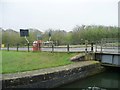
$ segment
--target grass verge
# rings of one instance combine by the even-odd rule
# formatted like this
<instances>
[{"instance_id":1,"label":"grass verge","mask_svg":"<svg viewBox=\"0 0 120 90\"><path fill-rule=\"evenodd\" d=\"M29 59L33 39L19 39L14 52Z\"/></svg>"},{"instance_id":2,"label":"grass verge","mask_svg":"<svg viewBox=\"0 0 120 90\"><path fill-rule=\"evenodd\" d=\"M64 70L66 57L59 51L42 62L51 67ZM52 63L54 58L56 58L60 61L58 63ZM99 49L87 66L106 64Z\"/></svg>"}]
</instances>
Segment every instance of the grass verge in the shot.
<instances>
[{"instance_id":1,"label":"grass verge","mask_svg":"<svg viewBox=\"0 0 120 90\"><path fill-rule=\"evenodd\" d=\"M43 52L24 52L8 51L2 51L2 72L3 74L8 73L12 73L21 72L35 70L45 68L56 67L69 64L74 63L70 61L69 58L77 54L78 53L59 53Z\"/></svg>"}]
</instances>

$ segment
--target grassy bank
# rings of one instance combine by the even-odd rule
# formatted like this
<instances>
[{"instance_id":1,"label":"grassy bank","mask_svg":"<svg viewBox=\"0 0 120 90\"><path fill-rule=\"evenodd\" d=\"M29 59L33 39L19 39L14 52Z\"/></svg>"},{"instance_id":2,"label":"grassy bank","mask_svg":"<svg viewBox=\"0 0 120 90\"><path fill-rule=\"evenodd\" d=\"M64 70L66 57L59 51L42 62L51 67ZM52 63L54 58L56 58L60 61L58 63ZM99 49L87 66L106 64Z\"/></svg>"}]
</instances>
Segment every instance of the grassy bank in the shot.
<instances>
[{"instance_id":1,"label":"grassy bank","mask_svg":"<svg viewBox=\"0 0 120 90\"><path fill-rule=\"evenodd\" d=\"M10 52L6 51L2 51L2 73L11 73L20 72L34 70L43 68L47 68L60 66L70 64L73 62L70 62L69 58L77 54L78 53L69 53L71 54L65 53L58 53L42 52L22 52L8 51Z\"/></svg>"}]
</instances>

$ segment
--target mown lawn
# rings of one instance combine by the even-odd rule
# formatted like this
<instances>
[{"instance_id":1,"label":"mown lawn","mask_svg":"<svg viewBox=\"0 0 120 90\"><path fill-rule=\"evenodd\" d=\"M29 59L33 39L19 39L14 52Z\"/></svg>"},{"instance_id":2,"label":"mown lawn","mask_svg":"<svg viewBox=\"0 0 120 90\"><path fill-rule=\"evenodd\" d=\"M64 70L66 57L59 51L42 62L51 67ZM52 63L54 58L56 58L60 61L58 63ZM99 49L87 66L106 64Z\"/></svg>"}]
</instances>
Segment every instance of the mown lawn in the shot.
<instances>
[{"instance_id":1,"label":"mown lawn","mask_svg":"<svg viewBox=\"0 0 120 90\"><path fill-rule=\"evenodd\" d=\"M3 75L5 73L10 73L21 72L26 71L35 70L43 68L47 68L60 66L69 64L73 63L68 59L71 57L77 54L78 53L59 53L43 52L24 52L8 51L2 51L2 71Z\"/></svg>"}]
</instances>

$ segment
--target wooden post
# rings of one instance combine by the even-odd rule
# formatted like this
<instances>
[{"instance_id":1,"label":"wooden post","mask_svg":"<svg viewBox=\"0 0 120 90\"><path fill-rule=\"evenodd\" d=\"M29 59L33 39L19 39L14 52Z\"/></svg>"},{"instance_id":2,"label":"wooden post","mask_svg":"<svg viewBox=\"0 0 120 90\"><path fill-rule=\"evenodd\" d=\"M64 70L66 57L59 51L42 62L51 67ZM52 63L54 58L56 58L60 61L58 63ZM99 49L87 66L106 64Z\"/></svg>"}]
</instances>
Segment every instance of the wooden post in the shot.
<instances>
[{"instance_id":1,"label":"wooden post","mask_svg":"<svg viewBox=\"0 0 120 90\"><path fill-rule=\"evenodd\" d=\"M28 53L29 51L29 42L28 44Z\"/></svg>"},{"instance_id":2,"label":"wooden post","mask_svg":"<svg viewBox=\"0 0 120 90\"><path fill-rule=\"evenodd\" d=\"M97 44L96 42L95 48L95 52L97 52Z\"/></svg>"},{"instance_id":3,"label":"wooden post","mask_svg":"<svg viewBox=\"0 0 120 90\"><path fill-rule=\"evenodd\" d=\"M88 55L87 52L88 54L87 49L88 40L85 40L85 60L88 60Z\"/></svg>"},{"instance_id":4,"label":"wooden post","mask_svg":"<svg viewBox=\"0 0 120 90\"><path fill-rule=\"evenodd\" d=\"M67 51L69 54L69 44L67 44Z\"/></svg>"},{"instance_id":5,"label":"wooden post","mask_svg":"<svg viewBox=\"0 0 120 90\"><path fill-rule=\"evenodd\" d=\"M88 42L89 41L85 40L85 54L87 54L87 46Z\"/></svg>"},{"instance_id":6,"label":"wooden post","mask_svg":"<svg viewBox=\"0 0 120 90\"><path fill-rule=\"evenodd\" d=\"M17 50L18 52L19 45L18 43L17 46Z\"/></svg>"},{"instance_id":7,"label":"wooden post","mask_svg":"<svg viewBox=\"0 0 120 90\"><path fill-rule=\"evenodd\" d=\"M39 45L41 45L40 41L38 45L39 51L41 51L41 46Z\"/></svg>"},{"instance_id":8,"label":"wooden post","mask_svg":"<svg viewBox=\"0 0 120 90\"><path fill-rule=\"evenodd\" d=\"M91 52L93 52L93 41L91 44Z\"/></svg>"},{"instance_id":9,"label":"wooden post","mask_svg":"<svg viewBox=\"0 0 120 90\"><path fill-rule=\"evenodd\" d=\"M9 42L7 45L7 49L9 52Z\"/></svg>"},{"instance_id":10,"label":"wooden post","mask_svg":"<svg viewBox=\"0 0 120 90\"><path fill-rule=\"evenodd\" d=\"M100 51L102 54L102 48L103 42L101 40L101 51Z\"/></svg>"},{"instance_id":11,"label":"wooden post","mask_svg":"<svg viewBox=\"0 0 120 90\"><path fill-rule=\"evenodd\" d=\"M54 44L52 44L52 52L54 52Z\"/></svg>"},{"instance_id":12,"label":"wooden post","mask_svg":"<svg viewBox=\"0 0 120 90\"><path fill-rule=\"evenodd\" d=\"M0 44L0 49L1 51L2 44Z\"/></svg>"}]
</instances>

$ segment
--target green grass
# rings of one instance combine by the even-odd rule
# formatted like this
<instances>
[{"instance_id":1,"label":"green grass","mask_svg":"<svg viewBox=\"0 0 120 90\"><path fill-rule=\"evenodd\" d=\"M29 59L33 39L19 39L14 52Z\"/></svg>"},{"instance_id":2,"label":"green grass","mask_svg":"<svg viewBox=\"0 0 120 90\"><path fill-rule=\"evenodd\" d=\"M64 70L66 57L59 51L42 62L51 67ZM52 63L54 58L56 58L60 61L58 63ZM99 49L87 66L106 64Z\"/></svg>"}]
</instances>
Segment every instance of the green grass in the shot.
<instances>
[{"instance_id":1,"label":"green grass","mask_svg":"<svg viewBox=\"0 0 120 90\"><path fill-rule=\"evenodd\" d=\"M2 51L2 71L3 75L5 73L12 73L19 72L28 71L40 69L45 68L55 67L65 65L73 63L68 59L71 57L77 54L78 53L59 53L43 52L24 52L8 51Z\"/></svg>"}]
</instances>

